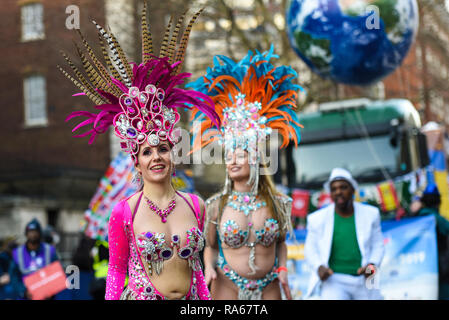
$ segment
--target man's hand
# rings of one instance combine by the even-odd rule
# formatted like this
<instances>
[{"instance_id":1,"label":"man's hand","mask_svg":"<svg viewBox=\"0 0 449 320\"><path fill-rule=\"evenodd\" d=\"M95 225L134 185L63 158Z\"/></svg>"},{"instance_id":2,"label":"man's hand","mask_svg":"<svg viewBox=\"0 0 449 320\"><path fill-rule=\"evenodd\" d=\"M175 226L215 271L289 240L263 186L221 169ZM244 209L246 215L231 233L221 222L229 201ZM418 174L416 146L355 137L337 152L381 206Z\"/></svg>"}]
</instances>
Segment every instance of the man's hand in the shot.
<instances>
[{"instance_id":1,"label":"man's hand","mask_svg":"<svg viewBox=\"0 0 449 320\"><path fill-rule=\"evenodd\" d=\"M320 266L318 270L318 274L321 280L324 281L330 277L333 273L333 270L329 268L322 266Z\"/></svg>"},{"instance_id":2,"label":"man's hand","mask_svg":"<svg viewBox=\"0 0 449 320\"><path fill-rule=\"evenodd\" d=\"M365 266L358 269L357 274L362 275L362 273L365 277L366 278L375 273L376 272L376 268L374 264L370 263Z\"/></svg>"}]
</instances>

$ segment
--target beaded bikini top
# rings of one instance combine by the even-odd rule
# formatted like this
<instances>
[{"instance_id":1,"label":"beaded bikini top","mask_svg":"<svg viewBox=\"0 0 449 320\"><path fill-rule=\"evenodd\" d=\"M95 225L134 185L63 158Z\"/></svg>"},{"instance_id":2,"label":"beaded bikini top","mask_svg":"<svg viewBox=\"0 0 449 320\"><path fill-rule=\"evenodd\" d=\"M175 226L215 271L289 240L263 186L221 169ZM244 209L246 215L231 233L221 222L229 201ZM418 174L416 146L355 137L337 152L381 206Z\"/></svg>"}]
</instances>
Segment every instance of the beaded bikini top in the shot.
<instances>
[{"instance_id":1,"label":"beaded bikini top","mask_svg":"<svg viewBox=\"0 0 449 320\"><path fill-rule=\"evenodd\" d=\"M188 261L189 265L194 271L198 271L201 267L199 263L199 253L204 247L204 238L202 233L196 226L186 232L187 236L187 242L185 246L180 247L180 239L179 235L172 235L170 244L166 241L164 233L156 233L148 232L139 234L136 240L141 256L148 264L150 266L149 271L151 275L154 271L158 274L162 273L163 262L170 259L173 255L176 248L178 257Z\"/></svg>"},{"instance_id":2,"label":"beaded bikini top","mask_svg":"<svg viewBox=\"0 0 449 320\"><path fill-rule=\"evenodd\" d=\"M221 241L225 243L230 247L235 249L243 246L244 245L253 246L256 244L260 244L266 247L268 247L279 238L279 225L277 220L271 218L265 220L265 223L263 227L259 229L253 230L253 225L250 221L246 229L240 229L239 225L233 220L228 220L222 224L219 233ZM255 238L254 242L249 244L248 240L252 230L254 231Z\"/></svg>"},{"instance_id":3,"label":"beaded bikini top","mask_svg":"<svg viewBox=\"0 0 449 320\"><path fill-rule=\"evenodd\" d=\"M283 230L291 231L290 215L292 199L284 195L270 196L273 202L275 210L279 213L282 219L278 220L271 218L266 219L262 228L255 229L251 219L252 212L257 210L257 205L258 201L256 201L256 207L252 210L248 210L248 214L243 210L244 214L249 220L246 229L241 229L237 222L231 219L227 220L222 224L217 219L217 213L224 209L220 205L220 201L223 197L223 193L219 193L206 200L206 209L207 213L206 226L210 223L215 224L219 245L223 242L231 248L239 248L245 245L250 248L250 251L248 263L251 270L250 274L254 274L257 269L255 262L255 253L256 243L268 247L280 238ZM255 238L254 242L249 242L250 234L254 232ZM235 202L235 197L228 198L228 202L230 200ZM208 226L205 229L205 237L207 237ZM243 211L237 207L234 210ZM234 206L225 204L227 206ZM262 204L264 207L266 204Z\"/></svg>"},{"instance_id":4,"label":"beaded bikini top","mask_svg":"<svg viewBox=\"0 0 449 320\"><path fill-rule=\"evenodd\" d=\"M239 225L233 220L228 220L222 224L220 229L217 228L220 240L230 247L236 249L245 246L249 247L250 249L248 264L251 270L250 274L255 274L257 269L258 269L255 263L255 249L257 244L260 244L266 247L268 247L274 243L280 236L279 228L279 224L277 220L270 218L265 220L264 226L262 228L254 230L255 239L253 242L249 242L250 235L253 228L253 224L250 218L246 229L240 229Z\"/></svg>"},{"instance_id":5,"label":"beaded bikini top","mask_svg":"<svg viewBox=\"0 0 449 320\"><path fill-rule=\"evenodd\" d=\"M199 227L192 227L191 229L186 231L187 238L186 245L180 248L180 236L176 234L172 235L170 244L165 238L165 233L154 233L149 231L141 233L135 237L136 245L139 250L139 254L148 265L150 275L152 275L154 270L159 275L162 271L164 261L169 260L173 255L176 247L178 256L179 257L188 261L189 267L195 271L201 270L201 264L199 254L204 247L205 239ZM178 192L176 192L180 197L184 199L189 206L195 211L187 200ZM139 206L143 193L139 197L136 208ZM136 209L131 220L134 221L134 217L137 210Z\"/></svg>"},{"instance_id":6,"label":"beaded bikini top","mask_svg":"<svg viewBox=\"0 0 449 320\"><path fill-rule=\"evenodd\" d=\"M239 248L245 245L252 247L259 243L267 247L271 245L279 236L279 224L277 220L273 219L266 219L263 227L254 231L255 241L251 243L248 242L249 237L253 228L253 224L251 221L252 213L263 207L266 207L266 202L258 196L253 194L252 192L242 192L232 191L225 206L231 207L238 212L242 213L249 219L248 224L246 229L242 230L234 220L228 220L221 226L220 233L221 241L225 242L230 248Z\"/></svg>"}]
</instances>

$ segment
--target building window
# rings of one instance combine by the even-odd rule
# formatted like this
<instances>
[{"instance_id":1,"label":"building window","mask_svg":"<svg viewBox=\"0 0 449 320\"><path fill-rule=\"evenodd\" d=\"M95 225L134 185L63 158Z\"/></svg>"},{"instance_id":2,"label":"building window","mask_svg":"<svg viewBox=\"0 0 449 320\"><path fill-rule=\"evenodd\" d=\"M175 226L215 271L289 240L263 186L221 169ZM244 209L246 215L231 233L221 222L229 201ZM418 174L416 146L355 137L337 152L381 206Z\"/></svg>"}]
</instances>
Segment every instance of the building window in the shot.
<instances>
[{"instance_id":1,"label":"building window","mask_svg":"<svg viewBox=\"0 0 449 320\"><path fill-rule=\"evenodd\" d=\"M25 119L25 126L46 125L47 123L46 98L46 82L44 77L40 75L32 75L25 78L24 83L24 97Z\"/></svg>"},{"instance_id":2,"label":"building window","mask_svg":"<svg viewBox=\"0 0 449 320\"><path fill-rule=\"evenodd\" d=\"M22 41L28 41L33 40L44 39L45 35L44 29L43 14L43 5L40 3L31 3L22 6L21 10L22 30Z\"/></svg>"}]
</instances>

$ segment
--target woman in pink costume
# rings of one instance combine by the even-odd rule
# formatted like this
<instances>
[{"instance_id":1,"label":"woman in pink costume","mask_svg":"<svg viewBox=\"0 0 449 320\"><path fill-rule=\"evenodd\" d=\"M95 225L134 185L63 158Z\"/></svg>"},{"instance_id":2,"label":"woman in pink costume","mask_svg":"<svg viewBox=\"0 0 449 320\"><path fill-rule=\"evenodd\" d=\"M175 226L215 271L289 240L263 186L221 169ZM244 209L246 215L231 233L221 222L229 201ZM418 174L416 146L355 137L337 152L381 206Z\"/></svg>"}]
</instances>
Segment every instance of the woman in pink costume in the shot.
<instances>
[{"instance_id":1,"label":"woman in pink costume","mask_svg":"<svg viewBox=\"0 0 449 320\"><path fill-rule=\"evenodd\" d=\"M142 16L143 61L140 65L128 62L113 34L96 24L100 35L109 45L110 53L106 52L102 40L102 47L106 64L102 64L83 37L88 57L79 51L80 58L87 75L83 75L65 55L77 78L75 79L62 69L63 73L96 104L95 108L101 111L97 114L84 111L73 112L66 120L82 115L88 118L75 127L73 131L85 126L91 126L90 130L77 136L91 135L89 143L93 142L97 134L105 132L113 124L115 133L121 140L121 148L132 156L141 186L137 193L114 206L109 222L108 233L110 255L106 291L106 300L211 299L205 282L199 255L204 246L203 230L205 210L203 201L195 195L177 192L170 183L175 171L173 160L173 149L180 136L174 127L180 117L177 108L194 108L204 113L218 126L220 122L210 98L196 91L177 88L189 75L180 71L191 27L201 11L195 14L184 32L177 51L177 38L184 16L180 18L170 38L170 22L158 57L153 55L151 38L146 21L146 7ZM128 274L129 284L124 289L125 279Z\"/></svg>"}]
</instances>

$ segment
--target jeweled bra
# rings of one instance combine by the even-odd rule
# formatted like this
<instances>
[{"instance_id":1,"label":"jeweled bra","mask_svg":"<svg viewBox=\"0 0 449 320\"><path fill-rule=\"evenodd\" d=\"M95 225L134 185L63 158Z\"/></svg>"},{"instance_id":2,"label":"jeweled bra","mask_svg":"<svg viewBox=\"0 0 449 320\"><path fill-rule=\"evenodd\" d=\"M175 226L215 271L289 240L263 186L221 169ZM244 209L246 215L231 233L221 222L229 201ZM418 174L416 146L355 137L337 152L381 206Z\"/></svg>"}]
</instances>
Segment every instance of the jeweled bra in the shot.
<instances>
[{"instance_id":1,"label":"jeweled bra","mask_svg":"<svg viewBox=\"0 0 449 320\"><path fill-rule=\"evenodd\" d=\"M157 233L145 232L135 236L134 231L133 223L136 212L142 197L141 195L134 210L134 213L130 214L130 219L125 226L131 253L128 268L130 279L129 287L123 293L125 299L136 299L155 300L166 299L154 286L148 276L153 270L162 272L163 262L169 259L173 254L173 247L178 246L181 240L179 236L173 235L171 248L166 242L164 233ZM187 237L186 247L178 248L178 256L187 259L189 266L193 272L189 291L184 298L191 300L199 299L201 294L207 293L207 298L211 299L202 273L201 264L198 253L204 245L204 239L200 229L203 226L197 215L198 224L199 228L194 227L186 231ZM147 262L148 258L143 253L152 254L153 261ZM177 192L178 195L185 200L195 214L195 210L185 198ZM144 261L148 263L148 268L145 268ZM187 247L194 248L189 253ZM130 210L129 206L125 201L126 205ZM171 251L167 253L167 248Z\"/></svg>"},{"instance_id":2,"label":"jeweled bra","mask_svg":"<svg viewBox=\"0 0 449 320\"><path fill-rule=\"evenodd\" d=\"M247 229L242 230L237 223L233 220L228 220L222 224L220 231L220 237L223 242L230 247L236 249L248 244L249 236L254 225L249 221ZM279 235L279 226L278 221L272 218L270 218L265 220L264 226L262 228L254 230L256 241L250 245L260 244L259 243L268 248L274 241L278 239Z\"/></svg>"},{"instance_id":3,"label":"jeweled bra","mask_svg":"<svg viewBox=\"0 0 449 320\"><path fill-rule=\"evenodd\" d=\"M190 267L195 271L201 270L201 266L199 260L199 253L204 247L204 239L201 231L196 226L186 232L187 236L187 243L184 247L180 247L180 239L179 235L172 235L170 245L166 242L164 233L153 233L149 232L138 234L136 241L141 255L147 263L149 267L149 272L152 276L154 270L159 275L162 271L164 261L169 259L173 256L175 248L178 248L177 253L179 258L187 260Z\"/></svg>"}]
</instances>

